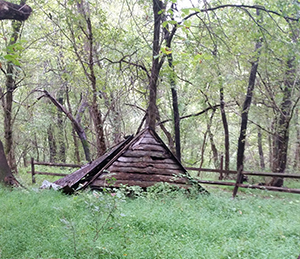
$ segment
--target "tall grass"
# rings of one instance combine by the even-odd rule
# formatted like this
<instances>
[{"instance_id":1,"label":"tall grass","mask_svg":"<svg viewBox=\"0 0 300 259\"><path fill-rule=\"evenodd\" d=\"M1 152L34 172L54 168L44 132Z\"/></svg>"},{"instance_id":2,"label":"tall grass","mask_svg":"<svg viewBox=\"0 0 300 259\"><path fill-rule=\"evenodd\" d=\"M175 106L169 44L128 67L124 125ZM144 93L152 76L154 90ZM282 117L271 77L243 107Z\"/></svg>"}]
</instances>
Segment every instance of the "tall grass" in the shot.
<instances>
[{"instance_id":1,"label":"tall grass","mask_svg":"<svg viewBox=\"0 0 300 259\"><path fill-rule=\"evenodd\" d=\"M281 198L269 197L265 198L257 194L241 196L234 200L230 200L231 193L217 191L208 196L201 196L194 198L188 198L182 194L156 195L150 198L146 196L135 199L126 199L120 194L113 196L109 194L94 194L89 192L74 196L67 196L55 191L25 191L15 190L11 191L1 188L0 193L0 258L137 258L141 259L160 258L249 258L296 259L300 253L300 196L292 195Z\"/></svg>"}]
</instances>

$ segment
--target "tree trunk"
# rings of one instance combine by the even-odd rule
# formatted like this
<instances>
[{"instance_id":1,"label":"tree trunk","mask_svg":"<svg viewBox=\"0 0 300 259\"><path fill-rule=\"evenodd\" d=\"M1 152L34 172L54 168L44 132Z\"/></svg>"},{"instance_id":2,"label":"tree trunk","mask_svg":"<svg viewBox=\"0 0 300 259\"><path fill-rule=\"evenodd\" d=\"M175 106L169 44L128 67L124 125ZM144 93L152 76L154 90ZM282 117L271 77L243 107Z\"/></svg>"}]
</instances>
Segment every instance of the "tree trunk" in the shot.
<instances>
[{"instance_id":1,"label":"tree trunk","mask_svg":"<svg viewBox=\"0 0 300 259\"><path fill-rule=\"evenodd\" d=\"M57 154L56 149L56 144L53 132L54 130L53 126L50 124L47 131L48 141L49 146L49 150L50 162L52 163L56 162L56 158Z\"/></svg>"},{"instance_id":2,"label":"tree trunk","mask_svg":"<svg viewBox=\"0 0 300 259\"><path fill-rule=\"evenodd\" d=\"M66 110L56 99L45 90L42 92L45 93L45 97L48 97L54 105L60 109L70 120L72 123L73 127L81 141L85 155L86 160L90 162L91 161L90 154L89 146L84 129L81 126L71 113Z\"/></svg>"},{"instance_id":3,"label":"tree trunk","mask_svg":"<svg viewBox=\"0 0 300 259\"><path fill-rule=\"evenodd\" d=\"M260 163L260 167L263 171L265 168L264 156L262 144L262 139L261 128L259 127L257 128L258 130L257 136L258 144L259 159Z\"/></svg>"},{"instance_id":4,"label":"tree trunk","mask_svg":"<svg viewBox=\"0 0 300 259\"><path fill-rule=\"evenodd\" d=\"M155 126L158 113L156 104L157 94L157 83L160 70L161 66L158 57L160 49L160 37L162 16L163 4L162 0L153 0L154 23L154 32L152 52L152 65L150 78L149 85L149 102L147 112L147 118L146 123L150 129L155 130Z\"/></svg>"},{"instance_id":5,"label":"tree trunk","mask_svg":"<svg viewBox=\"0 0 300 259\"><path fill-rule=\"evenodd\" d=\"M181 149L180 130L180 119L178 106L178 102L177 91L174 85L174 87L171 88L172 94L172 102L173 110L174 122L175 140L176 156L179 161L181 161ZM175 85L175 81L173 79L172 81L173 83L173 80ZM172 82L171 85L173 84Z\"/></svg>"},{"instance_id":6,"label":"tree trunk","mask_svg":"<svg viewBox=\"0 0 300 259\"><path fill-rule=\"evenodd\" d=\"M219 157L217 148L214 142L214 137L211 131L211 127L214 114L215 114L215 110L213 110L208 126L208 131L211 147L211 149L213 156L214 165L216 169L219 169L220 167Z\"/></svg>"},{"instance_id":7,"label":"tree trunk","mask_svg":"<svg viewBox=\"0 0 300 259\"><path fill-rule=\"evenodd\" d=\"M2 142L0 139L0 183L2 183L8 186L19 186L19 184L13 175L8 164L5 154Z\"/></svg>"},{"instance_id":8,"label":"tree trunk","mask_svg":"<svg viewBox=\"0 0 300 259\"><path fill-rule=\"evenodd\" d=\"M13 173L17 173L17 167L14 150L13 131L12 109L13 99L13 91L17 88L14 76L15 76L16 72L13 63L9 61L7 64L6 78L6 82L5 84L6 88L6 92L5 101L3 102L4 114L4 130L5 148L5 152L7 159L9 165ZM12 35L10 39L9 46L11 46L15 44L19 38L20 30L22 23L18 21L13 21L12 24L13 31ZM12 52L8 51L8 54L13 54Z\"/></svg>"},{"instance_id":9,"label":"tree trunk","mask_svg":"<svg viewBox=\"0 0 300 259\"><path fill-rule=\"evenodd\" d=\"M72 134L74 145L74 156L76 160L76 161L79 165L81 161L80 159L80 155L79 151L78 140L76 136L76 132L73 127L72 130ZM66 98L69 112L73 115L72 110L69 97L69 89L67 85L66 87ZM77 122L80 124L80 122L76 117ZM80 111L78 115L80 119Z\"/></svg>"},{"instance_id":10,"label":"tree trunk","mask_svg":"<svg viewBox=\"0 0 300 259\"><path fill-rule=\"evenodd\" d=\"M222 121L224 132L224 142L225 160L225 170L229 170L230 160L230 154L229 150L230 146L229 139L229 131L226 113L225 110L224 92L223 83L220 88L220 108ZM230 174L226 173L224 178L228 178Z\"/></svg>"},{"instance_id":11,"label":"tree trunk","mask_svg":"<svg viewBox=\"0 0 300 259\"><path fill-rule=\"evenodd\" d=\"M287 162L287 157L289 137L289 125L290 123L292 106L291 95L296 73L294 61L296 59L292 58L287 61L287 69L286 73L285 86L283 90L283 98L280 106L280 110L276 118L275 127L275 133L273 137L273 158L272 171L276 173L284 173L286 168ZM283 178L277 178L272 179L268 184L269 185L278 187L282 187L283 183Z\"/></svg>"},{"instance_id":12,"label":"tree trunk","mask_svg":"<svg viewBox=\"0 0 300 259\"><path fill-rule=\"evenodd\" d=\"M248 114L250 109L255 83L258 66L260 51L262 44L260 40L258 40L255 47L255 52L257 56L255 61L252 63L248 86L247 93L246 97L244 101L243 108L241 116L241 124L240 133L238 141L237 162L237 171L241 170L242 172L244 165L244 153L245 149L246 135L248 119ZM257 15L259 15L259 11L257 9Z\"/></svg>"},{"instance_id":13,"label":"tree trunk","mask_svg":"<svg viewBox=\"0 0 300 259\"><path fill-rule=\"evenodd\" d=\"M106 146L104 134L104 130L103 126L104 122L102 119L102 115L99 108L98 109L97 96L97 87L95 74L94 70L93 51L93 47L94 41L93 37L92 26L90 18L86 18L89 49L89 64L88 64L90 72L89 78L91 83L93 96L92 99L91 111L95 129L96 133L97 143L97 156L99 156L103 155L106 151Z\"/></svg>"},{"instance_id":14,"label":"tree trunk","mask_svg":"<svg viewBox=\"0 0 300 259\"><path fill-rule=\"evenodd\" d=\"M295 151L295 156L293 166L294 170L300 170L300 132L299 115L299 110L297 107L295 112L296 130L296 141L295 146L296 144Z\"/></svg>"},{"instance_id":15,"label":"tree trunk","mask_svg":"<svg viewBox=\"0 0 300 259\"><path fill-rule=\"evenodd\" d=\"M64 136L64 123L62 115L62 111L58 108L57 113L57 124L59 129L58 138L58 143L59 147L58 152L59 150L58 155L57 157L59 162L65 163L66 161L66 148ZM59 96L58 101L63 107L63 97Z\"/></svg>"}]
</instances>

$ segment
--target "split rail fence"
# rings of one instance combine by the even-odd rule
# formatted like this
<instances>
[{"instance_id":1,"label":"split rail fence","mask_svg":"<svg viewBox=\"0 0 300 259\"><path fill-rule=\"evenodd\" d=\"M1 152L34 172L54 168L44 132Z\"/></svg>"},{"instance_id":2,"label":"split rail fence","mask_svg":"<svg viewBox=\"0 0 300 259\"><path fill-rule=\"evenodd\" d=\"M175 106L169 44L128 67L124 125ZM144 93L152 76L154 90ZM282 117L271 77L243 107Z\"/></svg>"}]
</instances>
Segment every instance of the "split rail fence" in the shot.
<instances>
[{"instance_id":1,"label":"split rail fence","mask_svg":"<svg viewBox=\"0 0 300 259\"><path fill-rule=\"evenodd\" d=\"M300 174L287 174L277 173L261 172L257 172L243 171L239 172L231 170L224 170L223 168L222 157L221 160L221 164L220 169L212 169L191 167L187 167L184 169L192 171L204 172L219 173L219 181L203 180L197 179L198 183L206 184L226 186L231 186L235 187L233 193L233 197L235 197L237 193L239 187L244 188L257 189L273 191L282 192L295 193L300 194L300 189L296 189L283 187L279 187L260 185L255 185L239 183L238 179L240 179L240 175L257 176L277 177L282 178L287 178L300 179ZM67 174L60 173L40 172L35 170L35 165L40 165L56 167L62 167L79 168L83 165L74 164L56 163L41 162L35 161L31 157L31 172L32 178L32 183L36 183L35 175L43 175L62 176L66 176ZM223 181L225 175L229 175L230 174L237 174L236 182Z\"/></svg>"},{"instance_id":2,"label":"split rail fence","mask_svg":"<svg viewBox=\"0 0 300 259\"><path fill-rule=\"evenodd\" d=\"M231 186L235 187L233 193L233 197L235 197L237 193L239 187L244 188L257 189L273 191L282 192L295 193L300 194L300 189L296 189L283 187L279 187L262 185L257 185L245 184L239 183L238 179L240 179L239 175L258 176L276 177L281 178L287 178L300 179L300 174L291 174L260 172L256 172L242 171L238 173L238 171L227 170L221 169L208 169L204 168L186 167L186 171L187 170L202 172L206 172L219 173L219 181L202 180L198 179L196 180L200 183L205 184L218 185L227 186ZM236 182L221 181L224 179L224 175L228 175L229 174L235 174L237 175L236 180Z\"/></svg>"},{"instance_id":3,"label":"split rail fence","mask_svg":"<svg viewBox=\"0 0 300 259\"><path fill-rule=\"evenodd\" d=\"M35 175L44 175L61 176L65 176L69 174L58 173L44 172L40 172L35 170L35 165L41 165L55 167L66 167L75 168L79 168L83 165L74 164L60 163L54 163L42 162L34 161L34 158L31 158L31 171L26 173L31 173L32 177L32 183L36 183Z\"/></svg>"}]
</instances>

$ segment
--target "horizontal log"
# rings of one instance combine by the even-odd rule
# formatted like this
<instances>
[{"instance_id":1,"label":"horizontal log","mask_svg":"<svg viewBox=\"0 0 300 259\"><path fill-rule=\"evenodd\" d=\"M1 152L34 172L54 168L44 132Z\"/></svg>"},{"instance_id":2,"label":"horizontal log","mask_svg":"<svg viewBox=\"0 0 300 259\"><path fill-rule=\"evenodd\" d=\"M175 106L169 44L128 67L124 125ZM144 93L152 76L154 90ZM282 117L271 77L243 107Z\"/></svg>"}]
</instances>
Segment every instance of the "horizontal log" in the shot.
<instances>
[{"instance_id":1,"label":"horizontal log","mask_svg":"<svg viewBox=\"0 0 300 259\"><path fill-rule=\"evenodd\" d=\"M118 172L133 173L153 174L170 175L178 175L184 173L182 170L170 169L160 169L148 167L146 168L137 168L123 167L119 167L111 166L107 168L107 172L108 171L112 173Z\"/></svg>"},{"instance_id":2,"label":"horizontal log","mask_svg":"<svg viewBox=\"0 0 300 259\"><path fill-rule=\"evenodd\" d=\"M257 189L265 190L282 192L295 193L300 194L300 189L294 189L283 187L264 186L256 185L238 184L238 187L244 188ZM206 184L218 185L231 186L235 186L235 183L233 182L227 182L215 181L197 180L199 183Z\"/></svg>"},{"instance_id":3,"label":"horizontal log","mask_svg":"<svg viewBox=\"0 0 300 259\"><path fill-rule=\"evenodd\" d=\"M128 173L120 172L118 173L114 173L106 175L101 175L96 179L99 180L104 180L108 182L113 182L115 181L110 179L123 180L132 180L137 181L156 182L169 182L174 183L187 184L189 183L187 179L186 178L163 175L159 175L155 174L150 175L134 173Z\"/></svg>"},{"instance_id":4,"label":"horizontal log","mask_svg":"<svg viewBox=\"0 0 300 259\"><path fill-rule=\"evenodd\" d=\"M117 161L121 162L130 163L138 163L142 162L149 163L154 163L154 162L159 164L160 163L174 164L177 163L173 160L169 158L168 158L161 160L154 160L150 157L147 156L143 157L122 157L124 156L117 158Z\"/></svg>"},{"instance_id":5,"label":"horizontal log","mask_svg":"<svg viewBox=\"0 0 300 259\"><path fill-rule=\"evenodd\" d=\"M60 163L54 163L44 162L40 162L34 161L34 164L37 165L53 166L54 167L68 167L75 168L79 168L83 165L72 164Z\"/></svg>"},{"instance_id":6,"label":"horizontal log","mask_svg":"<svg viewBox=\"0 0 300 259\"><path fill-rule=\"evenodd\" d=\"M168 169L175 170L173 169L182 170L180 166L178 164L174 163L170 164L166 163L153 163L153 161L146 163L148 162L132 162L128 163L124 162L119 162L117 161L112 164L117 167L122 167L139 168L145 168L150 167L160 169Z\"/></svg>"},{"instance_id":7,"label":"horizontal log","mask_svg":"<svg viewBox=\"0 0 300 259\"><path fill-rule=\"evenodd\" d=\"M154 182L149 181L149 182L140 181L128 180L130 181L122 180L123 181L119 180L115 181L113 184L109 185L107 183L105 180L96 180L90 185L92 189L99 187L120 187L125 185L130 186L139 186L143 188L149 187L154 185L158 183L154 181ZM171 182L168 184L177 186L181 188L185 188L186 189L191 187L191 185L185 184L176 184Z\"/></svg>"},{"instance_id":8,"label":"horizontal log","mask_svg":"<svg viewBox=\"0 0 300 259\"><path fill-rule=\"evenodd\" d=\"M250 172L245 171L241 172L245 175L256 176L263 176L276 177L287 178L291 178L300 179L300 174L293 174L277 173L273 173L257 172Z\"/></svg>"},{"instance_id":9,"label":"horizontal log","mask_svg":"<svg viewBox=\"0 0 300 259\"><path fill-rule=\"evenodd\" d=\"M150 138L154 138L155 139L153 135L149 132L145 132L145 135L144 133L143 137Z\"/></svg>"},{"instance_id":10,"label":"horizontal log","mask_svg":"<svg viewBox=\"0 0 300 259\"><path fill-rule=\"evenodd\" d=\"M237 174L237 171L229 170L213 169L202 168L190 167L185 167L186 170L197 171L209 172L220 173L236 174Z\"/></svg>"},{"instance_id":11,"label":"horizontal log","mask_svg":"<svg viewBox=\"0 0 300 259\"><path fill-rule=\"evenodd\" d=\"M256 172L244 171L241 173L245 175L256 176L265 176L274 177L291 178L300 179L300 174L292 174L278 173L260 172ZM237 171L229 170L213 169L201 168L189 167L185 167L186 170L197 171L209 172L222 173L237 174Z\"/></svg>"},{"instance_id":12,"label":"horizontal log","mask_svg":"<svg viewBox=\"0 0 300 259\"><path fill-rule=\"evenodd\" d=\"M140 142L142 144L160 144L160 142L159 142L153 138L151 137L152 138L148 138L144 137Z\"/></svg>"},{"instance_id":13,"label":"horizontal log","mask_svg":"<svg viewBox=\"0 0 300 259\"><path fill-rule=\"evenodd\" d=\"M165 148L160 145L150 144L145 144L141 145L136 145L132 147L132 150L137 150L152 151L159 151L164 152L165 150Z\"/></svg>"},{"instance_id":14,"label":"horizontal log","mask_svg":"<svg viewBox=\"0 0 300 259\"><path fill-rule=\"evenodd\" d=\"M128 150L122 154L122 156L127 157L143 157L147 156L156 159L154 158L159 158L163 159L165 158L169 158L171 157L169 153L165 152L155 151L148 151L138 150L130 151L132 150Z\"/></svg>"},{"instance_id":15,"label":"horizontal log","mask_svg":"<svg viewBox=\"0 0 300 259\"><path fill-rule=\"evenodd\" d=\"M34 175L38 174L39 175L45 175L60 176L66 176L69 174L57 173L43 172L39 172L35 171L34 174ZM27 173L33 173L31 171L27 171Z\"/></svg>"}]
</instances>

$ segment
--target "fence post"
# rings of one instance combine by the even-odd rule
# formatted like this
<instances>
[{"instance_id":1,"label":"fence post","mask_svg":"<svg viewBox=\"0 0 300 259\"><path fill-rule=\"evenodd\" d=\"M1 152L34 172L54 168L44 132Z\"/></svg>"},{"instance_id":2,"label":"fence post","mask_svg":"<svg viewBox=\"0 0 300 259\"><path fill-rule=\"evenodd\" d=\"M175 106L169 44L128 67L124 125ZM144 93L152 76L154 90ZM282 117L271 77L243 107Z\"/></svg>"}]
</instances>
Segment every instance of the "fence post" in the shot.
<instances>
[{"instance_id":1,"label":"fence post","mask_svg":"<svg viewBox=\"0 0 300 259\"><path fill-rule=\"evenodd\" d=\"M222 155L221 154L220 163L220 171L221 169L220 173L219 180L223 180L223 160L224 156Z\"/></svg>"},{"instance_id":2,"label":"fence post","mask_svg":"<svg viewBox=\"0 0 300 259\"><path fill-rule=\"evenodd\" d=\"M32 183L36 183L35 176L34 160L34 158L31 158L31 169L32 179Z\"/></svg>"}]
</instances>

